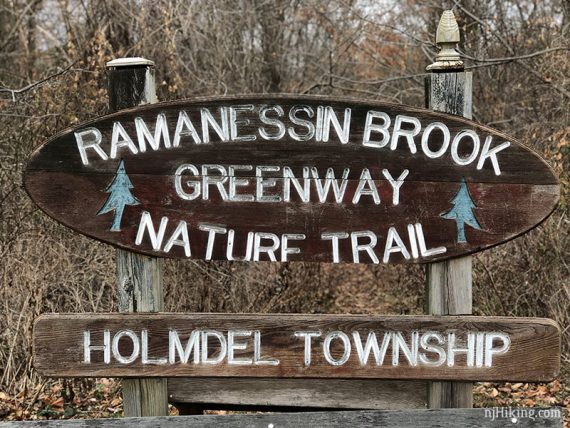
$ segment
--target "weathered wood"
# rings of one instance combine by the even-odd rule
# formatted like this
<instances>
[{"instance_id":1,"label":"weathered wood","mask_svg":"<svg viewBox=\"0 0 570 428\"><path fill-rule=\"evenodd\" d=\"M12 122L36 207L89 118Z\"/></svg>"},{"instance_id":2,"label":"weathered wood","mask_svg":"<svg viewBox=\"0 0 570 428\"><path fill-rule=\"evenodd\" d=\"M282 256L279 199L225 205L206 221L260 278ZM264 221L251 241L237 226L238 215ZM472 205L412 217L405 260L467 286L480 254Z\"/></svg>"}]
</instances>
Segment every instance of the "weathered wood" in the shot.
<instances>
[{"instance_id":1,"label":"weathered wood","mask_svg":"<svg viewBox=\"0 0 570 428\"><path fill-rule=\"evenodd\" d=\"M347 378L541 381L551 380L559 372L560 348L560 330L554 321L538 318L396 316L341 315L188 314L60 314L40 316L34 327L34 367L42 374L53 377L179 377L190 376L209 377ZM429 346L439 346L437 351Z\"/></svg>"},{"instance_id":2,"label":"weathered wood","mask_svg":"<svg viewBox=\"0 0 570 428\"><path fill-rule=\"evenodd\" d=\"M535 153L500 132L459 117L401 105L332 98L292 96L249 96L201 99L144 106L86 122L55 137L35 152L26 168L25 187L39 206L54 218L84 234L135 252L164 257L211 259L290 260L361 263L437 261L478 251L516 237L537 225L552 212L559 198L559 185L551 168ZM404 136L388 141L400 116L419 121L420 130L410 141ZM330 139L321 135L302 142L296 136L317 122L329 130ZM333 181L325 177L329 167L334 171L339 197L335 199L332 185L326 196L319 197L318 188ZM421 142L428 125L438 122L451 133L448 141L441 130L430 132L425 145ZM455 145L452 141L463 130L477 134L477 149L468 135ZM300 251L282 252L284 234L293 234L287 245ZM299 105L315 113L289 117ZM95 128L101 132L101 144L93 146L88 138L96 138ZM255 247L276 247L256 256ZM490 151L507 142L511 143L494 154ZM115 153L111 153L112 135L116 134ZM366 118L375 113L373 130ZM404 132L414 126L411 121L402 125ZM338 242L338 256L334 257L334 242ZM380 130L387 117L391 126ZM339 233L338 241L326 234ZM396 246L394 231L402 242ZM344 183L342 179L345 168L349 168ZM433 153L445 145L441 155ZM412 228L414 224L421 225L422 231ZM364 144L368 134L373 143ZM221 123L217 131L211 122ZM450 153L457 146L457 157ZM211 237L211 255L207 248ZM444 250L430 253L436 247Z\"/></svg>"},{"instance_id":3,"label":"weathered wood","mask_svg":"<svg viewBox=\"0 0 570 428\"><path fill-rule=\"evenodd\" d=\"M472 256L466 256L460 258L426 265L426 281L428 288L426 295L428 313L436 315L472 314ZM430 408L469 408L473 406L472 384L461 382L431 382L428 386L428 404Z\"/></svg>"},{"instance_id":4,"label":"weathered wood","mask_svg":"<svg viewBox=\"0 0 570 428\"><path fill-rule=\"evenodd\" d=\"M120 312L158 312L164 310L161 260L118 249L116 253L118 306ZM154 68L151 61L135 61L125 58L108 63L109 73L109 106L111 111L115 111L151 103L157 103L154 76ZM124 412L125 416L159 416L168 415L167 381L163 379L138 379L124 379L122 383Z\"/></svg>"},{"instance_id":5,"label":"weathered wood","mask_svg":"<svg viewBox=\"0 0 570 428\"><path fill-rule=\"evenodd\" d=\"M179 403L192 403L210 409L220 409L230 405L239 406L272 407L348 409L380 409L389 410L422 409L426 407L427 400L426 383L413 381L381 381L374 379L281 379L277 381L273 378L169 378L168 383L169 401L178 406Z\"/></svg>"},{"instance_id":6,"label":"weathered wood","mask_svg":"<svg viewBox=\"0 0 570 428\"><path fill-rule=\"evenodd\" d=\"M472 256L467 256L457 259L426 265L426 295L427 313L435 315L463 315L472 313ZM472 72L455 71L455 72L432 73L426 77L426 106L432 110L460 115L470 119L472 115ZM459 382L430 382L428 386L428 408L471 408L473 404L472 384Z\"/></svg>"},{"instance_id":7,"label":"weathered wood","mask_svg":"<svg viewBox=\"0 0 570 428\"><path fill-rule=\"evenodd\" d=\"M247 414L138 418L79 420L63 420L15 422L0 422L0 428L36 427L61 428L83 427L116 428L136 426L142 428L159 426L172 428L185 427L219 428L232 427L270 428L275 427L353 427L372 428L381 427L408 428L452 426L456 428L486 427L491 428L515 427L519 428L542 427L562 427L562 414L559 408L492 408L488 409L440 409L397 411L352 411L330 412Z\"/></svg>"},{"instance_id":8,"label":"weathered wood","mask_svg":"<svg viewBox=\"0 0 570 428\"><path fill-rule=\"evenodd\" d=\"M431 263L426 266L427 282L429 291L426 296L428 312L434 315L468 315L472 313L472 256L467 256L445 262Z\"/></svg>"}]
</instances>

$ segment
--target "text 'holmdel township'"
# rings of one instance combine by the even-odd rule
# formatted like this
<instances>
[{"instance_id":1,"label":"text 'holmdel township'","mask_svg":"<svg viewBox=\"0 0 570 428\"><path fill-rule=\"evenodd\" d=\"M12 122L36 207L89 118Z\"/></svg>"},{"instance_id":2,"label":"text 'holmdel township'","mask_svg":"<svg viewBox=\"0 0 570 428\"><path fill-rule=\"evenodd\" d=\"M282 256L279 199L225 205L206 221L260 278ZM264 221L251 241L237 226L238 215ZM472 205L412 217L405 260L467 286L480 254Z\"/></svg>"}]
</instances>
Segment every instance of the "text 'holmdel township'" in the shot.
<instances>
[{"instance_id":1,"label":"text 'holmdel township'","mask_svg":"<svg viewBox=\"0 0 570 428\"><path fill-rule=\"evenodd\" d=\"M459 334L455 332L413 331L408 334L399 331L369 332L361 336L359 331L345 332L336 330L328 332L316 331L295 331L280 345L285 349L304 349L300 356L305 367L318 364L341 366L352 360L357 361L360 366L393 366L406 365L412 367L462 366L467 367L493 367L493 357L509 352L511 341L509 335L501 332L481 332L469 331ZM133 330L123 329L113 333L107 328L95 339L90 330L83 331L83 363L92 364L94 359L108 365L113 360L120 364L167 365L179 364L210 365L226 364L231 365L276 366L280 365L279 355L265 355L262 349L263 336L261 330L234 330L220 331L212 329L197 329L182 335L175 329L168 330L168 355L149 355L149 344L152 335L147 329L142 329L139 334ZM127 345L128 351L119 345L122 341ZM269 346L277 352L275 345Z\"/></svg>"}]
</instances>

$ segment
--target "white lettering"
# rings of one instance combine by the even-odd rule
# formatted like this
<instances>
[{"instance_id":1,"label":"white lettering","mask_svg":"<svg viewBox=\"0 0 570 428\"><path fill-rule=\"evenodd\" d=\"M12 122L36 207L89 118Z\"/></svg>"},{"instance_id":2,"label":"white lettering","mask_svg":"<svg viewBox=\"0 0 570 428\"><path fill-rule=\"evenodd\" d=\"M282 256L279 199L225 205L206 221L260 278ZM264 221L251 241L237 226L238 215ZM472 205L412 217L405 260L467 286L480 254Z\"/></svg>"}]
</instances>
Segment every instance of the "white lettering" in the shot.
<instances>
[{"instance_id":1,"label":"white lettering","mask_svg":"<svg viewBox=\"0 0 570 428\"><path fill-rule=\"evenodd\" d=\"M230 125L230 132L231 140L239 142L242 141L252 141L256 140L256 135L246 135L238 136L238 125L242 125L246 126L250 124L250 119L238 119L237 116L239 112L250 112L254 110L254 105L238 105L236 106L229 107Z\"/></svg>"},{"instance_id":2,"label":"white lettering","mask_svg":"<svg viewBox=\"0 0 570 428\"><path fill-rule=\"evenodd\" d=\"M344 332L338 331L333 331L326 336L323 345L323 351L326 361L330 364L334 366L340 366L345 364L348 360L350 356L351 349L351 345L349 337ZM331 350L331 342L335 339L340 339L343 344L343 354L340 359L336 359L332 357Z\"/></svg>"},{"instance_id":3,"label":"white lettering","mask_svg":"<svg viewBox=\"0 0 570 428\"><path fill-rule=\"evenodd\" d=\"M412 255L412 256L415 260L419 258L419 254L417 241L416 236L415 229L413 224L408 224L407 227L409 238Z\"/></svg>"},{"instance_id":4,"label":"white lettering","mask_svg":"<svg viewBox=\"0 0 570 428\"><path fill-rule=\"evenodd\" d=\"M103 351L103 360L106 365L110 363L111 348L110 341L110 331L106 328L103 333L103 345L91 345L91 334L90 330L84 331L84 363L91 363L91 351Z\"/></svg>"},{"instance_id":5,"label":"white lettering","mask_svg":"<svg viewBox=\"0 0 570 428\"><path fill-rule=\"evenodd\" d=\"M426 352L419 353L419 360L421 364L428 366L441 366L446 360L446 355L444 350L441 346L444 342L444 338L440 333L432 332L427 332L422 335L420 341L420 345ZM427 353L434 353L438 356L435 361L428 358ZM437 345L429 343L433 340L436 340Z\"/></svg>"},{"instance_id":6,"label":"white lettering","mask_svg":"<svg viewBox=\"0 0 570 428\"><path fill-rule=\"evenodd\" d=\"M467 348L461 348L456 346L456 333L448 333L448 341L447 364L449 367L453 367L455 364L455 355L459 353L467 353L467 367L473 367L474 363L475 349L475 333L467 333Z\"/></svg>"},{"instance_id":7,"label":"white lettering","mask_svg":"<svg viewBox=\"0 0 570 428\"><path fill-rule=\"evenodd\" d=\"M433 122L428 125L425 129L423 133L421 142L422 148L423 153L430 158L437 158L441 156L445 153L449 146L450 140L450 132L448 128L445 124L438 122ZM429 144L429 139L431 132L436 129L439 129L443 134L443 142L440 148L435 152L430 149Z\"/></svg>"},{"instance_id":8,"label":"white lettering","mask_svg":"<svg viewBox=\"0 0 570 428\"><path fill-rule=\"evenodd\" d=\"M177 194L181 199L188 200L193 200L199 197L201 192L201 180L188 180L184 183L193 190L192 193L187 193L182 187L182 175L184 171L189 171L195 176L199 176L199 171L194 165L190 164L181 164L175 172L175 189Z\"/></svg>"},{"instance_id":9,"label":"white lettering","mask_svg":"<svg viewBox=\"0 0 570 428\"><path fill-rule=\"evenodd\" d=\"M317 337L321 336L321 332L317 331L298 331L294 333L294 337L299 337L304 338L304 366L311 366L311 340L313 337Z\"/></svg>"},{"instance_id":10,"label":"white lettering","mask_svg":"<svg viewBox=\"0 0 570 428\"><path fill-rule=\"evenodd\" d=\"M284 183L283 194L283 200L286 202L290 202L291 197L290 196L291 183L292 183L303 203L308 203L310 200L310 180L309 176L310 172L310 167L303 167L303 185L300 184L299 180L295 177L291 168L287 166L283 168Z\"/></svg>"},{"instance_id":11,"label":"white lettering","mask_svg":"<svg viewBox=\"0 0 570 428\"><path fill-rule=\"evenodd\" d=\"M386 146L390 140L390 134L388 130L391 122L389 115L383 112L373 111L368 111L366 119L365 127L363 137L363 145L369 147L381 148ZM370 140L372 132L380 132L383 137L381 141ZM373 120L377 118L383 119L383 125L374 124Z\"/></svg>"},{"instance_id":12,"label":"white lettering","mask_svg":"<svg viewBox=\"0 0 570 428\"><path fill-rule=\"evenodd\" d=\"M209 186L214 184L217 188L223 201L228 201L228 196L224 187L224 184L228 179L226 168L221 165L210 165L206 164L202 166L202 184L203 200L209 200ZM210 176L208 170L217 170L220 176Z\"/></svg>"},{"instance_id":13,"label":"white lettering","mask_svg":"<svg viewBox=\"0 0 570 428\"><path fill-rule=\"evenodd\" d=\"M134 362L138 357L140 352L140 343L138 338L136 334L131 330L121 330L115 334L112 341L112 352L113 356L119 363L124 364L130 364ZM131 354L127 357L122 356L119 350L119 343L122 337L127 337L131 340L132 344L132 350Z\"/></svg>"},{"instance_id":14,"label":"white lettering","mask_svg":"<svg viewBox=\"0 0 570 428\"><path fill-rule=\"evenodd\" d=\"M359 202L361 195L371 195L373 198L375 204L377 205L381 203L380 197L378 191L369 171L367 168L364 168L361 173L360 179L352 201L353 204L357 204ZM368 189L365 189L365 186L368 186Z\"/></svg>"},{"instance_id":15,"label":"white lettering","mask_svg":"<svg viewBox=\"0 0 570 428\"><path fill-rule=\"evenodd\" d=\"M497 153L505 149L511 145L511 143L507 141L497 146L492 149L490 147L492 140L492 136L488 136L485 141L479 160L477 164L477 169L480 170L482 169L486 160L490 158L495 174L497 175L501 175L501 173L497 157Z\"/></svg>"},{"instance_id":16,"label":"white lettering","mask_svg":"<svg viewBox=\"0 0 570 428\"><path fill-rule=\"evenodd\" d=\"M201 339L202 363L214 365L218 364L222 362L226 356L227 350L227 343L224 335L217 331L210 330L206 330L201 332ZM208 343L210 337L216 338L219 344L219 353L215 356L209 357Z\"/></svg>"},{"instance_id":17,"label":"white lettering","mask_svg":"<svg viewBox=\"0 0 570 428\"><path fill-rule=\"evenodd\" d=\"M459 165L467 165L475 160L479 151L480 142L478 134L474 131L470 130L463 130L456 135L453 140L451 147L451 153L453 161ZM459 144L465 137L469 137L473 141L473 146L472 151L467 157L463 158L460 157L458 151Z\"/></svg>"},{"instance_id":18,"label":"white lettering","mask_svg":"<svg viewBox=\"0 0 570 428\"><path fill-rule=\"evenodd\" d=\"M419 243L420 253L422 257L428 257L439 254L443 254L447 251L446 247L436 247L428 250L426 247L426 243L423 231L423 227L420 223L416 223L415 226L417 237Z\"/></svg>"},{"instance_id":19,"label":"white lettering","mask_svg":"<svg viewBox=\"0 0 570 428\"><path fill-rule=\"evenodd\" d=\"M135 117L135 124L140 152L142 153L146 152L146 141L150 144L151 148L155 151L159 149L161 138L166 149L170 148L170 139L167 120L165 114L158 114L155 127L154 136L149 130L144 120L140 117Z\"/></svg>"},{"instance_id":20,"label":"white lettering","mask_svg":"<svg viewBox=\"0 0 570 428\"><path fill-rule=\"evenodd\" d=\"M89 148L93 149L99 156L103 161L108 159L107 155L100 146L102 139L102 134L97 128L91 127L85 129L81 131L74 132L74 137L75 135L77 145L81 158L83 164L88 166L89 162L88 157L86 151Z\"/></svg>"},{"instance_id":21,"label":"white lettering","mask_svg":"<svg viewBox=\"0 0 570 428\"><path fill-rule=\"evenodd\" d=\"M288 254L298 254L302 251L297 247L288 247L288 240L302 240L306 239L306 234L283 234L281 238L281 261L284 262L288 261Z\"/></svg>"},{"instance_id":22,"label":"white lettering","mask_svg":"<svg viewBox=\"0 0 570 428\"><path fill-rule=\"evenodd\" d=\"M164 238L165 233L168 222L168 217L162 217L158 232L155 231L153 222L151 216L149 212L143 211L141 217L141 221L140 221L135 242L136 245L141 245L144 237L145 231L147 231L153 248L156 251L160 250L162 246L162 242Z\"/></svg>"},{"instance_id":23,"label":"white lettering","mask_svg":"<svg viewBox=\"0 0 570 428\"><path fill-rule=\"evenodd\" d=\"M485 367L492 367L492 363L493 355L500 355L504 354L509 350L511 341L509 336L504 333L487 333L485 339ZM502 341L501 346L497 347L494 347L494 342L497 340Z\"/></svg>"},{"instance_id":24,"label":"white lettering","mask_svg":"<svg viewBox=\"0 0 570 428\"><path fill-rule=\"evenodd\" d=\"M384 253L383 258L383 263L388 263L391 253L401 252L406 260L410 260L410 255L405 245L399 235L395 227L390 227L388 231Z\"/></svg>"},{"instance_id":25,"label":"white lettering","mask_svg":"<svg viewBox=\"0 0 570 428\"><path fill-rule=\"evenodd\" d=\"M349 107L344 110L344 120L342 128L339 121L333 108L329 106L326 106L324 112L323 127L322 136L323 134L322 142L329 142L330 126L332 124L337 134L341 144L346 144L349 142L351 110Z\"/></svg>"},{"instance_id":26,"label":"white lettering","mask_svg":"<svg viewBox=\"0 0 570 428\"><path fill-rule=\"evenodd\" d=\"M393 133L390 146L391 150L397 150L398 140L400 136L404 136L409 146L410 151L413 155L417 152L416 143L415 145L414 137L419 134L421 128L421 124L418 118L402 115L397 115L395 120ZM402 129L402 124L409 124L413 126L413 130L408 130Z\"/></svg>"},{"instance_id":27,"label":"white lettering","mask_svg":"<svg viewBox=\"0 0 570 428\"><path fill-rule=\"evenodd\" d=\"M408 174L409 174L409 170L405 169L404 170L399 177L395 180L387 169L383 169L382 172L384 176L389 182L392 187L393 191L393 195L392 202L393 205L399 205L399 190Z\"/></svg>"},{"instance_id":28,"label":"white lettering","mask_svg":"<svg viewBox=\"0 0 570 428\"><path fill-rule=\"evenodd\" d=\"M302 134L297 133L293 127L288 127L288 132L291 137L292 138L297 141L308 141L315 136L315 127L312 122L298 117L297 113L302 112L306 113L309 118L312 118L314 115L314 111L311 107L307 106L293 106L289 112L289 118L292 123L303 127L307 129L306 133Z\"/></svg>"},{"instance_id":29,"label":"white lettering","mask_svg":"<svg viewBox=\"0 0 570 428\"><path fill-rule=\"evenodd\" d=\"M142 364L163 365L167 363L167 358L157 358L155 359L149 358L148 353L149 346L148 345L148 330L144 329L141 332L142 355L141 360Z\"/></svg>"},{"instance_id":30,"label":"white lettering","mask_svg":"<svg viewBox=\"0 0 570 428\"><path fill-rule=\"evenodd\" d=\"M117 149L123 147L127 147L134 154L138 154L138 150L133 142L120 122L114 122L113 125L112 138L111 143L110 158L115 159L117 156Z\"/></svg>"},{"instance_id":31,"label":"white lettering","mask_svg":"<svg viewBox=\"0 0 570 428\"><path fill-rule=\"evenodd\" d=\"M399 366L399 354L401 350L408 361L409 365L413 367L417 366L418 356L418 342L419 334L417 331L413 331L410 336L411 336L411 342L409 348L401 332L396 332L393 334L392 351L392 366Z\"/></svg>"},{"instance_id":32,"label":"white lettering","mask_svg":"<svg viewBox=\"0 0 570 428\"><path fill-rule=\"evenodd\" d=\"M340 263L339 250L339 239L345 239L349 237L349 234L345 232L329 232L321 234L321 240L332 240L333 263Z\"/></svg>"},{"instance_id":33,"label":"white lettering","mask_svg":"<svg viewBox=\"0 0 570 428\"><path fill-rule=\"evenodd\" d=\"M187 113L183 110L179 112L177 124L174 137L172 144L173 147L178 147L180 143L182 137L191 136L195 144L201 144L202 142L199 135L189 117ZM186 130L183 129L186 128Z\"/></svg>"},{"instance_id":34,"label":"white lettering","mask_svg":"<svg viewBox=\"0 0 570 428\"><path fill-rule=\"evenodd\" d=\"M169 332L169 364L176 364L176 354L178 354L181 364L187 364L191 353L193 350L193 360L194 364L198 364L200 361L200 350L199 348L200 330L193 330L185 347L183 348L177 331L171 329Z\"/></svg>"},{"instance_id":35,"label":"white lettering","mask_svg":"<svg viewBox=\"0 0 570 428\"><path fill-rule=\"evenodd\" d=\"M247 330L228 330L228 352L227 350L228 357L228 364L239 365L252 365L253 363L252 359L240 357L240 358L235 357L234 353L236 350L241 351L247 348L247 343L237 343L236 340L237 337L251 337L253 331Z\"/></svg>"},{"instance_id":36,"label":"white lettering","mask_svg":"<svg viewBox=\"0 0 570 428\"><path fill-rule=\"evenodd\" d=\"M208 232L208 238L206 252L205 256L205 260L208 261L212 259L214 244L216 234L225 234L228 230L224 227L219 226L204 224L199 224L198 228L200 230Z\"/></svg>"},{"instance_id":37,"label":"white lettering","mask_svg":"<svg viewBox=\"0 0 570 428\"><path fill-rule=\"evenodd\" d=\"M235 171L239 170L244 171L251 171L254 167L251 165L231 165L228 167L229 181L228 185L229 187L229 201L246 201L250 202L255 200L254 196L249 194L237 194L236 188L239 186L245 186L249 185L249 179L245 178L239 178L235 176Z\"/></svg>"},{"instance_id":38,"label":"white lettering","mask_svg":"<svg viewBox=\"0 0 570 428\"><path fill-rule=\"evenodd\" d=\"M378 264L379 260L375 253L373 249L377 243L377 236L371 231L359 231L351 233L351 239L353 259L354 263L360 263L360 258L359 253L362 251L366 251L369 256L374 264ZM365 244L359 244L358 239L360 238L368 238L369 242Z\"/></svg>"},{"instance_id":39,"label":"white lettering","mask_svg":"<svg viewBox=\"0 0 570 428\"><path fill-rule=\"evenodd\" d=\"M263 106L260 110L259 117L261 122L267 125L271 125L276 127L277 131L273 133L269 133L265 127L259 127L259 133L262 138L266 140L279 140L284 137L286 132L286 128L282 121L272 118L268 118L267 115L270 112L276 112L279 117L282 117L284 114L283 108L278 105L273 106Z\"/></svg>"},{"instance_id":40,"label":"white lettering","mask_svg":"<svg viewBox=\"0 0 570 428\"><path fill-rule=\"evenodd\" d=\"M250 261L251 259L253 246L254 236L254 232L248 232L247 239L246 249L246 253L244 257L238 257L233 255L235 232L233 229L229 229L228 236L227 246L226 251L226 256L227 260L232 261Z\"/></svg>"},{"instance_id":41,"label":"white lettering","mask_svg":"<svg viewBox=\"0 0 570 428\"><path fill-rule=\"evenodd\" d=\"M274 178L263 177L263 172L278 172L281 168L278 166L256 166L256 201L261 202L281 202L281 196L277 195L270 195L264 194L264 189L270 187L275 187L278 181Z\"/></svg>"},{"instance_id":42,"label":"white lettering","mask_svg":"<svg viewBox=\"0 0 570 428\"><path fill-rule=\"evenodd\" d=\"M391 331L384 334L381 346L379 348L377 338L375 332L369 332L365 346L362 346L362 340L359 333L355 331L353 334L353 340L355 344L359 361L361 366L365 366L368 362L370 351L374 353L375 364L380 367L383 363L388 346L392 336Z\"/></svg>"},{"instance_id":43,"label":"white lettering","mask_svg":"<svg viewBox=\"0 0 570 428\"><path fill-rule=\"evenodd\" d=\"M168 253L175 244L184 248L185 256L190 258L191 254L191 251L187 225L186 221L180 221L177 227L165 246L163 251Z\"/></svg>"},{"instance_id":44,"label":"white lettering","mask_svg":"<svg viewBox=\"0 0 570 428\"><path fill-rule=\"evenodd\" d=\"M260 261L260 254L264 252L266 253L271 261L277 261L275 254L275 251L279 248L280 242L278 236L272 233L256 232L254 242L254 254L253 261ZM272 241L272 245L268 246L261 246L261 239L268 239Z\"/></svg>"},{"instance_id":45,"label":"white lettering","mask_svg":"<svg viewBox=\"0 0 570 428\"><path fill-rule=\"evenodd\" d=\"M319 201L322 203L326 202L331 185L332 185L335 200L337 203L341 203L344 197L348 182L348 178L350 171L349 167L344 169L340 186L335 178L335 174L333 168L328 168L324 180L324 185L319 178L319 174L317 168L313 167L311 171L317 191Z\"/></svg>"},{"instance_id":46,"label":"white lettering","mask_svg":"<svg viewBox=\"0 0 570 428\"><path fill-rule=\"evenodd\" d=\"M261 355L261 332L257 329L254 333L254 354L253 363L256 365L269 365L274 366L279 365L280 361L274 358L266 358L264 359Z\"/></svg>"},{"instance_id":47,"label":"white lettering","mask_svg":"<svg viewBox=\"0 0 570 428\"><path fill-rule=\"evenodd\" d=\"M206 108L201 108L200 111L201 117L202 135L202 139L205 144L211 143L210 142L209 125L217 133L219 137L222 142L228 142L230 139L230 135L228 121L228 114L227 107L220 107L220 115L221 127L220 125L213 116L211 112Z\"/></svg>"}]
</instances>

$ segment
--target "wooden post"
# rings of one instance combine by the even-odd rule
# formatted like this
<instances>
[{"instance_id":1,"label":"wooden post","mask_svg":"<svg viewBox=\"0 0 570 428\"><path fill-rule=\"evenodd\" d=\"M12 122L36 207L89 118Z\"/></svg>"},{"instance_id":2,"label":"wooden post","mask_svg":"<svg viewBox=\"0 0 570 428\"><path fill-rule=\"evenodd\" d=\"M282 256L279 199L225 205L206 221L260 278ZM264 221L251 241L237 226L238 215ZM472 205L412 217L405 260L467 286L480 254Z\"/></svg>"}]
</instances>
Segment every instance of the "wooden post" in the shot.
<instances>
[{"instance_id":1,"label":"wooden post","mask_svg":"<svg viewBox=\"0 0 570 428\"><path fill-rule=\"evenodd\" d=\"M119 312L158 312L164 309L161 260L123 250L117 250L116 255ZM154 62L141 58L121 58L106 63L109 73L109 107L113 111L157 102L154 75ZM129 417L152 416L168 416L167 380L159 379L123 379L123 395L124 415Z\"/></svg>"},{"instance_id":2,"label":"wooden post","mask_svg":"<svg viewBox=\"0 0 570 428\"><path fill-rule=\"evenodd\" d=\"M440 49L435 62L426 68L431 72L426 78L426 107L437 111L459 115L470 119L472 115L472 72L464 72L464 65L455 49L459 40L459 29L452 11L443 11L437 30L436 43ZM428 264L426 268L426 312L432 315L463 315L472 313L472 256L467 256L447 261ZM428 408L469 408L473 406L472 384L463 382L429 382L428 387Z\"/></svg>"}]
</instances>

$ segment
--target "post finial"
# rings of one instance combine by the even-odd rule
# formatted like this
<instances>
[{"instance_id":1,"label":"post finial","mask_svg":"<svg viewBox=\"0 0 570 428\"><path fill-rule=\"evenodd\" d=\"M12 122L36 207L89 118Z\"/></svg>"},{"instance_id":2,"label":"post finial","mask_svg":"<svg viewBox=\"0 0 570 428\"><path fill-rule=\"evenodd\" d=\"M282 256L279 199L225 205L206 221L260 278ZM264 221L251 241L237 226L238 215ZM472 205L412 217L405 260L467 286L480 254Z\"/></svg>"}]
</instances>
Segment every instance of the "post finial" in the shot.
<instances>
[{"instance_id":1,"label":"post finial","mask_svg":"<svg viewBox=\"0 0 570 428\"><path fill-rule=\"evenodd\" d=\"M122 58L117 58L106 63L106 67L109 69L115 69L123 67L134 67L141 66L154 67L154 62L145 58L139 57L124 57Z\"/></svg>"},{"instance_id":2,"label":"post finial","mask_svg":"<svg viewBox=\"0 0 570 428\"><path fill-rule=\"evenodd\" d=\"M445 10L442 15L439 22L436 35L436 43L440 49L439 53L436 56L435 61L425 69L429 71L448 70L464 70L464 64L456 50L457 45L460 40L459 28L452 10Z\"/></svg>"}]
</instances>

